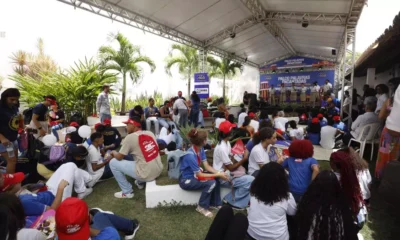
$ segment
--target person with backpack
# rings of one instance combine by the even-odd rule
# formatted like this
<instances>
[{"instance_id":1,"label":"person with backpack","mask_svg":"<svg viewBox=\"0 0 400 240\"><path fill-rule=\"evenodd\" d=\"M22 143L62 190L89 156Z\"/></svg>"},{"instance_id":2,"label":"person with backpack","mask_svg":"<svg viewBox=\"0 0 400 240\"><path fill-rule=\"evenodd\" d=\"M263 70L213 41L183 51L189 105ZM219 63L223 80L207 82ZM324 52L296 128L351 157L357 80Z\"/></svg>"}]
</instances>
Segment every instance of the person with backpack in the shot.
<instances>
[{"instance_id":1,"label":"person with backpack","mask_svg":"<svg viewBox=\"0 0 400 240\"><path fill-rule=\"evenodd\" d=\"M104 138L102 134L98 132L96 132L91 134L90 138L91 140L91 144L88 148L88 155L86 159L87 170L90 175L92 176L92 180L88 185L89 187L93 187L105 174L110 175L109 172L111 172L110 167L106 168L111 159L111 157L103 158L100 149L104 142ZM106 171L107 168L107 173ZM112 177L112 172L111 175Z\"/></svg>"},{"instance_id":2,"label":"person with backpack","mask_svg":"<svg viewBox=\"0 0 400 240\"><path fill-rule=\"evenodd\" d=\"M59 105L57 102L53 105L51 105L51 110L49 114L49 124L51 128L51 130L54 136L56 137L57 141L59 141L59 136L57 131L63 128L63 125L65 117L64 110L63 112L60 108L59 110Z\"/></svg>"},{"instance_id":3,"label":"person with backpack","mask_svg":"<svg viewBox=\"0 0 400 240\"><path fill-rule=\"evenodd\" d=\"M58 156L51 156L51 148L42 147L40 150L41 153L37 165L37 171L39 175L46 179L50 179L54 173L62 165L66 163L71 162L80 167L82 166L84 162L83 160L88 156L88 152L86 148L82 146L76 146L75 144L67 143L68 144L53 146L59 150ZM64 148L64 154L61 152ZM61 156L65 155L65 157Z\"/></svg>"},{"instance_id":4,"label":"person with backpack","mask_svg":"<svg viewBox=\"0 0 400 240\"><path fill-rule=\"evenodd\" d=\"M7 164L6 169L7 173L14 173L16 166L18 154L18 144L17 140L18 136L18 129L21 127L22 117L19 113L19 108L18 110L19 103L20 93L18 89L14 88L9 88L4 91L1 95L0 104L0 152L1 156L6 160Z\"/></svg>"},{"instance_id":5,"label":"person with backpack","mask_svg":"<svg viewBox=\"0 0 400 240\"><path fill-rule=\"evenodd\" d=\"M229 141L231 137L232 129L237 126L228 121L220 123L219 130L219 142L214 150L213 159L213 166L214 172L229 172L230 176L228 181L221 179L219 179L221 186L231 188L233 190L224 197L224 201L230 205L235 209L240 210L244 210L248 206L250 198L249 190L254 178L253 176L246 175L246 170L243 166L248 160L248 151L245 151L244 156L237 155L233 156L231 152L231 145Z\"/></svg>"},{"instance_id":6,"label":"person with backpack","mask_svg":"<svg viewBox=\"0 0 400 240\"><path fill-rule=\"evenodd\" d=\"M215 178L220 178L226 181L230 180L229 176L223 172L218 172L208 164L204 149L207 139L207 132L192 128L188 134L192 146L182 158L182 162L180 168L181 174L179 178L179 185L183 190L192 191L202 190L196 211L207 217L212 218L213 214L210 210L211 208L216 209L220 209L222 204L220 196L220 186L219 181L216 181ZM202 162L208 173L203 172L201 166Z\"/></svg>"},{"instance_id":7,"label":"person with backpack","mask_svg":"<svg viewBox=\"0 0 400 240\"><path fill-rule=\"evenodd\" d=\"M142 131L141 127L140 118L134 117L133 119L129 119L123 123L127 125L126 129L128 134L125 138L119 152L113 151L109 154L114 158L110 162L110 168L121 190L113 195L117 198L133 198L134 195L132 185L127 180L125 174L135 179L136 179L135 183L139 189L143 189L145 186L145 182L152 181L159 177L163 169L163 165L159 153L159 148L153 133L149 131ZM130 154L131 154L136 161L129 161L124 159Z\"/></svg>"},{"instance_id":8,"label":"person with backpack","mask_svg":"<svg viewBox=\"0 0 400 240\"><path fill-rule=\"evenodd\" d=\"M35 138L40 138L44 136L48 133L48 128L49 124L48 119L48 109L51 105L55 105L56 103L56 97L52 95L46 95L48 96L44 96L44 100L43 102L38 104L33 108L32 113L32 119L30 123L30 128L34 130L34 134L33 134Z\"/></svg>"}]
</instances>

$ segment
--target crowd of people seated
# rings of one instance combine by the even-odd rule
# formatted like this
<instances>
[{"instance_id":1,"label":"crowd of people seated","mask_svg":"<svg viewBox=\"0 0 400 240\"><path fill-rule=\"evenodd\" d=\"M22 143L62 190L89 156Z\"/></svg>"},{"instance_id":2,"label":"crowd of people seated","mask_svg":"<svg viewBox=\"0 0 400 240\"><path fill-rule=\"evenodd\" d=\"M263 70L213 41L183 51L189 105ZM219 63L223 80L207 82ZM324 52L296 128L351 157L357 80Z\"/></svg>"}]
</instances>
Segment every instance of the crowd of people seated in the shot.
<instances>
[{"instance_id":1,"label":"crowd of people seated","mask_svg":"<svg viewBox=\"0 0 400 240\"><path fill-rule=\"evenodd\" d=\"M164 166L161 159L162 149L166 149L168 156L180 159L176 174L180 187L186 191L202 191L195 211L211 219L217 213L205 239L287 239L291 238L304 239L355 239L367 216L372 178L366 161L357 152L358 145L349 144L350 139L358 139L364 127L369 124L386 122L381 137L377 165L374 176L382 182L379 191L385 199L390 198L389 204L395 205L400 195L396 187L399 168L400 128L397 121L400 110L399 78L389 81L389 86L379 84L376 89L378 96L371 96L372 89L366 86L363 97L353 93L353 98L362 100L347 100L350 118L356 116L352 125L347 126L339 116L340 110L334 95L328 89L322 99L322 107L303 114L304 127L296 121L287 119L283 110L274 111L270 117L267 112L243 106L236 119L229 112L223 100L216 100L212 133L204 129L203 117L209 114L203 111L199 96L193 91L188 100L182 97L182 92L158 108L151 97L147 106L135 106L129 113L129 118L125 122L127 135L123 140L117 128L113 127L108 96L110 87L105 85L95 105L101 122L96 124L90 136L82 137L79 130L82 126L76 122L67 123L65 114L53 95L47 95L32 110L32 116L27 127L19 110L20 91L12 88L5 90L0 96L0 151L5 167L0 179L0 218L7 219L0 235L12 240L33 236L37 239L46 239L42 232L32 227L45 214L54 212L58 239L116 239L120 232L124 234L126 239L133 239L139 227L139 220L129 219L98 209L89 209L83 199L94 191L100 181L114 178L121 190L114 193L115 198L134 198L134 189L126 176L132 177L138 190L144 189L146 182L154 181L160 176ZM28 158L37 160L36 171L44 180L33 187L21 187L26 175L17 171L17 159L23 153L23 134L28 134L28 142L41 149L26 150ZM332 171L320 171L318 161L314 157L314 144L329 149L338 148L330 156L329 162ZM59 129L65 132L64 143L55 148L44 145L46 136L51 134L60 142ZM206 153L210 148L208 141L211 133L218 137L212 156L212 162L208 161ZM188 142L184 142L179 130L188 125L193 127L187 134ZM62 160L54 160L57 150L64 152ZM287 145L287 152L276 146L278 142ZM221 197L221 188L230 188L229 193ZM241 213L234 214L232 210L247 210L247 217Z\"/></svg>"}]
</instances>

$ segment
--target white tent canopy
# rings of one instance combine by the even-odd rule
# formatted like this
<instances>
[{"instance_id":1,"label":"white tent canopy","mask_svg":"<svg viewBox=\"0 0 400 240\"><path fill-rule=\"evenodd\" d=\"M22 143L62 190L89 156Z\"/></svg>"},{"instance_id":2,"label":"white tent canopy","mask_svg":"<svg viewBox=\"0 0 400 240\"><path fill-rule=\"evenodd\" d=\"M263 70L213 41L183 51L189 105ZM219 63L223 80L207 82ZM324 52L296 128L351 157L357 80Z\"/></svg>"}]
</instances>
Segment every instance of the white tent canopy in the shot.
<instances>
[{"instance_id":1,"label":"white tent canopy","mask_svg":"<svg viewBox=\"0 0 400 240\"><path fill-rule=\"evenodd\" d=\"M339 63L344 54L345 44L349 44L355 35L355 28L366 0L80 0L57 0L112 19L198 49L222 57L228 57L254 67L258 67L293 55L313 57ZM336 56L331 53L333 49L337 50ZM308 25L305 29L302 24Z\"/></svg>"}]
</instances>

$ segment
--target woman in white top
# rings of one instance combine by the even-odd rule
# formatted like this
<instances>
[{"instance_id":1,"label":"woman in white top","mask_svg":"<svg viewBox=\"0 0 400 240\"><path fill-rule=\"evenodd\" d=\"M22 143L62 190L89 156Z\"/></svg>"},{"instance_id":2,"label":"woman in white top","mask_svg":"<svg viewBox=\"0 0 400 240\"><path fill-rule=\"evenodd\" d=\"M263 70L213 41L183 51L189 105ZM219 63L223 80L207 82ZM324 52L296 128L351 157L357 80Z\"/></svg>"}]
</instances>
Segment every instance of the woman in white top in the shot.
<instances>
[{"instance_id":1,"label":"woman in white top","mask_svg":"<svg viewBox=\"0 0 400 240\"><path fill-rule=\"evenodd\" d=\"M39 231L35 229L25 228L25 217L23 206L21 202L18 197L13 194L7 193L0 193L0 217L2 220L2 225L3 225L0 229L0 237L9 240L23 240L27 239L38 240L43 240L47 239L46 235Z\"/></svg>"},{"instance_id":2,"label":"woman in white top","mask_svg":"<svg viewBox=\"0 0 400 240\"><path fill-rule=\"evenodd\" d=\"M377 96L380 96L378 97L377 106L375 112L375 113L379 113L383 105L388 98L389 91L389 87L387 85L383 84L378 84L380 85L376 86Z\"/></svg>"},{"instance_id":3,"label":"woman in white top","mask_svg":"<svg viewBox=\"0 0 400 240\"><path fill-rule=\"evenodd\" d=\"M303 82L301 85L301 89L300 100L303 104L306 100L306 94L307 88Z\"/></svg>"},{"instance_id":4,"label":"woman in white top","mask_svg":"<svg viewBox=\"0 0 400 240\"><path fill-rule=\"evenodd\" d=\"M316 178L312 182L303 196L302 199L297 207L296 220L298 218L296 239L301 239L316 240L320 239L343 240L357 240L357 228L354 222L350 206L336 176L332 171L324 170L318 174Z\"/></svg>"},{"instance_id":5,"label":"woman in white top","mask_svg":"<svg viewBox=\"0 0 400 240\"><path fill-rule=\"evenodd\" d=\"M253 175L255 177L262 166L266 164L270 161L268 153L268 146L275 144L277 140L275 130L269 127L266 127L261 129L254 135L252 140L254 145L253 149L251 151L249 159L248 172L249 175Z\"/></svg>"},{"instance_id":6,"label":"woman in white top","mask_svg":"<svg viewBox=\"0 0 400 240\"><path fill-rule=\"evenodd\" d=\"M289 240L289 234L287 220L287 215L293 216L296 212L296 204L292 195L289 191L289 186L286 173L283 167L279 163L271 162L262 167L252 185L250 191L251 196L250 201L250 206L248 210L248 218L249 222L248 233L253 239L274 240Z\"/></svg>"}]
</instances>

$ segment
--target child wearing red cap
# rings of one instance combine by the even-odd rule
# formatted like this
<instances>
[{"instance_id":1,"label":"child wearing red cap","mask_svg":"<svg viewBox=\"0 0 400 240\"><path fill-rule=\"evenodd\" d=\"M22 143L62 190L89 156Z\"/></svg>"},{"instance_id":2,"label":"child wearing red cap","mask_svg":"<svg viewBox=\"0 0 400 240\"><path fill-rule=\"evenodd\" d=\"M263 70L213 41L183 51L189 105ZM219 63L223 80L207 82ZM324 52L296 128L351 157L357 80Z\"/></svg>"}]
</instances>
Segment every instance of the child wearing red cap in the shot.
<instances>
[{"instance_id":1,"label":"child wearing red cap","mask_svg":"<svg viewBox=\"0 0 400 240\"><path fill-rule=\"evenodd\" d=\"M307 130L307 135L308 139L312 142L313 145L319 145L321 137L320 135L321 131L321 127L320 122L318 118L312 118L311 123L308 125Z\"/></svg>"},{"instance_id":2,"label":"child wearing red cap","mask_svg":"<svg viewBox=\"0 0 400 240\"><path fill-rule=\"evenodd\" d=\"M223 121L219 126L219 142L214 150L213 159L213 169L217 172L225 172L225 168L230 175L230 180L228 181L221 179L219 181L222 187L234 188L234 196L232 192L230 192L224 197L224 201L231 205L234 209L243 209L247 207L250 199L249 189L254 179L255 178L246 174L246 170L242 165L248 161L248 151L245 150L243 158L233 160L233 155L231 152L231 145L229 141L231 137L232 129L237 126L228 121Z\"/></svg>"}]
</instances>

